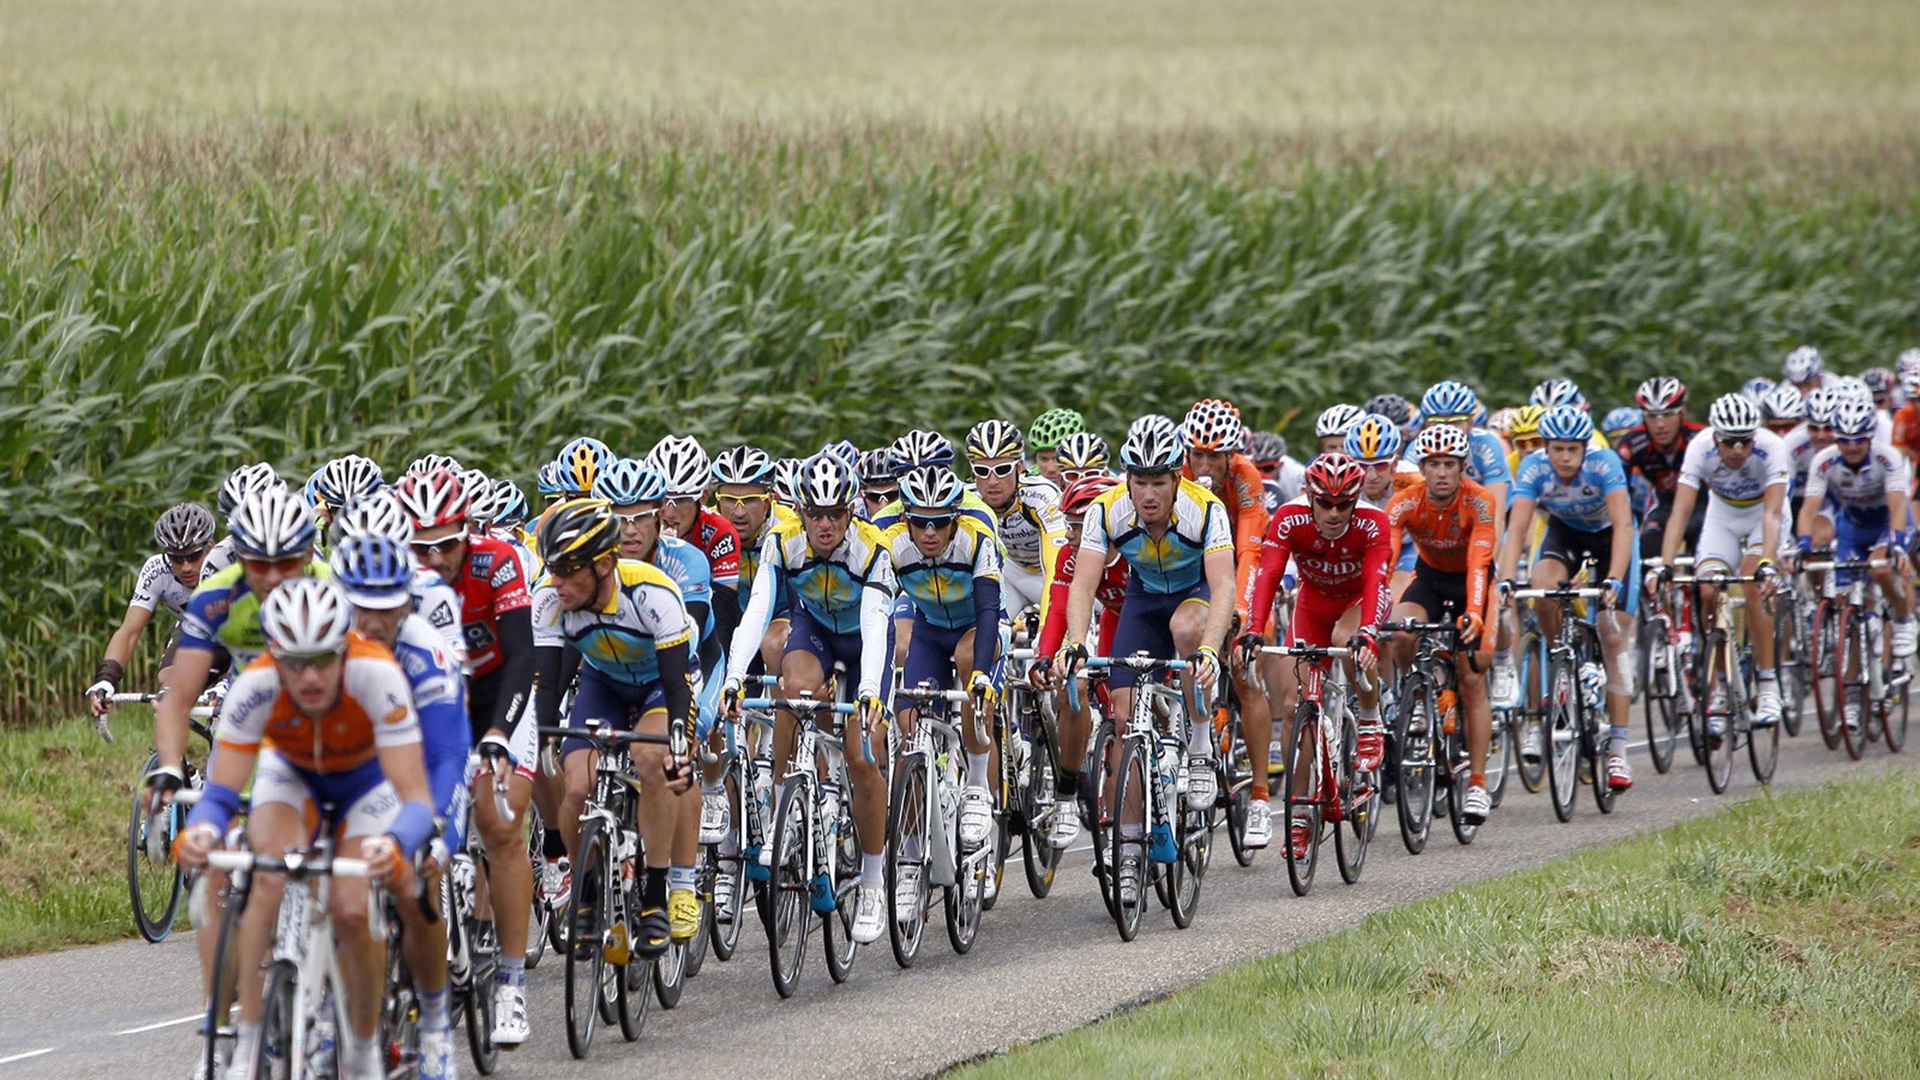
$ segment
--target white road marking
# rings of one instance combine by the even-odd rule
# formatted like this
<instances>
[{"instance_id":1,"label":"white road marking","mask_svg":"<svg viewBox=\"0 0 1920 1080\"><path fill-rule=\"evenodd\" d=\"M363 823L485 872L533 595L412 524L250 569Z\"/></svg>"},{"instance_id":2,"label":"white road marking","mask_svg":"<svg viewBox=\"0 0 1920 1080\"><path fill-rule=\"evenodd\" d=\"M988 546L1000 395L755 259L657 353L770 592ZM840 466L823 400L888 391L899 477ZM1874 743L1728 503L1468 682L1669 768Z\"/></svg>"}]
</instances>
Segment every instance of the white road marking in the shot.
<instances>
[{"instance_id":1,"label":"white road marking","mask_svg":"<svg viewBox=\"0 0 1920 1080\"><path fill-rule=\"evenodd\" d=\"M17 1054L0 1059L0 1066L36 1057L53 1052L54 1046Z\"/></svg>"},{"instance_id":2,"label":"white road marking","mask_svg":"<svg viewBox=\"0 0 1920 1080\"><path fill-rule=\"evenodd\" d=\"M177 1019L164 1021L114 1032L116 1036L128 1035L146 1032L179 1025L202 1019L202 1014L197 1013Z\"/></svg>"}]
</instances>

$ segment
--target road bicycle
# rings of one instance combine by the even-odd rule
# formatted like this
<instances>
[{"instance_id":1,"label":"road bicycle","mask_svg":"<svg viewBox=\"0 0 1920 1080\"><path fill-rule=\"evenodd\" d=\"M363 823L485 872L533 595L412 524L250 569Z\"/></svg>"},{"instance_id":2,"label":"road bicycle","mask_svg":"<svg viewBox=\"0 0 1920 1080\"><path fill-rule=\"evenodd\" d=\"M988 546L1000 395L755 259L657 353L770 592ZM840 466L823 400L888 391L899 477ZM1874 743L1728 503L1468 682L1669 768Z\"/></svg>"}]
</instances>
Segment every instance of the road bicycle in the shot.
<instances>
[{"instance_id":1,"label":"road bicycle","mask_svg":"<svg viewBox=\"0 0 1920 1080\"><path fill-rule=\"evenodd\" d=\"M1696 707L1694 688L1695 676L1691 661L1693 628L1691 604L1673 603L1668 589L1648 589L1641 605L1636 650L1636 683L1648 736L1649 755L1658 773L1669 773L1680 736L1685 731L1690 745L1698 745L1700 737L1694 726ZM1676 569L1691 569L1694 560L1682 555L1673 564ZM1658 572L1664 564L1658 559L1650 559L1644 564L1649 571Z\"/></svg>"},{"instance_id":2,"label":"road bicycle","mask_svg":"<svg viewBox=\"0 0 1920 1080\"><path fill-rule=\"evenodd\" d=\"M914 703L919 710L909 731L902 724L894 727L886 873L890 909L889 938L897 964L904 969L915 962L929 918L934 887L940 887L950 945L957 954L968 953L977 939L994 845L992 837L973 852L962 851L959 833L959 804L964 784L965 747L959 728L947 719L944 710L968 702L967 692L924 687L901 687L895 700Z\"/></svg>"},{"instance_id":3,"label":"road bicycle","mask_svg":"<svg viewBox=\"0 0 1920 1080\"><path fill-rule=\"evenodd\" d=\"M1357 722L1347 691L1343 667L1333 667L1329 662L1351 657L1350 648L1298 644L1261 647L1261 654L1294 658L1300 697L1287 739L1284 810L1281 819L1289 881L1295 895L1306 896L1314 882L1323 836L1331 826L1337 862L1343 881L1357 884L1363 868L1380 801L1377 775L1354 768L1354 758L1358 735ZM1306 845L1295 845L1291 826L1297 819L1306 825Z\"/></svg>"},{"instance_id":4,"label":"road bicycle","mask_svg":"<svg viewBox=\"0 0 1920 1080\"><path fill-rule=\"evenodd\" d=\"M147 942L160 943L171 933L189 876L173 859L173 843L185 825L185 804L174 800L155 807L145 781L160 764L157 751L151 751L133 788L126 835L126 875L131 906L138 931ZM189 722L194 733L211 745L210 725L218 707L202 703L189 711ZM162 694L116 693L110 699L115 704L153 704ZM184 763L187 790L198 791L204 785L203 771L190 760Z\"/></svg>"},{"instance_id":5,"label":"road bicycle","mask_svg":"<svg viewBox=\"0 0 1920 1080\"><path fill-rule=\"evenodd\" d=\"M1826 574L1823 595L1813 618L1824 662L1812 680L1823 736L1829 747L1843 747L1852 760L1863 758L1867 745L1884 735L1890 752L1903 750L1909 719L1913 662L1892 657L1886 601L1865 571L1889 566L1888 559L1814 561L1802 565L1805 572Z\"/></svg>"},{"instance_id":6,"label":"road bicycle","mask_svg":"<svg viewBox=\"0 0 1920 1080\"><path fill-rule=\"evenodd\" d=\"M773 767L771 752L773 725L771 715L761 708L743 712L739 724L727 723L727 745L720 755L722 786L729 809L728 835L733 841L731 854L724 843L704 843L698 881L704 909L703 918L708 947L722 961L730 960L736 952L745 923L746 898L751 894L763 922L766 916L768 868L757 859L771 829L766 820L772 809ZM754 676L761 686L777 686L778 676Z\"/></svg>"},{"instance_id":7,"label":"road bicycle","mask_svg":"<svg viewBox=\"0 0 1920 1080\"><path fill-rule=\"evenodd\" d=\"M1564 585L1549 589L1521 588L1510 592L1515 601L1552 602L1560 605L1560 627L1547 649L1542 752L1555 816L1562 822L1570 821L1575 794L1583 782L1592 786L1597 807L1604 814L1613 810L1616 794L1608 784L1605 767L1605 741L1608 736L1605 694L1606 680L1597 628L1576 614L1577 601L1598 602L1605 589Z\"/></svg>"},{"instance_id":8,"label":"road bicycle","mask_svg":"<svg viewBox=\"0 0 1920 1080\"><path fill-rule=\"evenodd\" d=\"M1480 826L1464 820L1464 802L1472 775L1455 657L1460 655L1460 631L1447 604L1439 621L1406 620L1381 624L1380 631L1416 635L1415 656L1399 677L1394 724L1396 753L1390 774L1397 789L1396 805L1403 843L1411 855L1424 851L1434 813L1444 804L1453 833L1461 845L1472 844ZM1494 747L1489 744L1488 794L1494 786Z\"/></svg>"},{"instance_id":9,"label":"road bicycle","mask_svg":"<svg viewBox=\"0 0 1920 1080\"><path fill-rule=\"evenodd\" d=\"M1027 672L1037 659L1034 649L1017 647L1006 653L1002 683L1006 689L999 706L998 724L1012 750L1010 766L1002 770L1006 793L996 830L1003 863L1014 837L1018 838L1029 892L1037 899L1049 896L1064 852L1054 849L1047 839L1055 813L1076 813L1072 803L1061 803L1056 796L1059 755L1053 695L1037 694L1031 690Z\"/></svg>"},{"instance_id":10,"label":"road bicycle","mask_svg":"<svg viewBox=\"0 0 1920 1080\"><path fill-rule=\"evenodd\" d=\"M1702 629L1690 658L1696 690L1693 695L1709 788L1716 794L1724 793L1731 784L1732 761L1742 747L1746 748L1755 779L1769 784L1778 758L1780 724L1760 725L1755 724L1758 678L1750 642L1746 639L1744 619L1736 623L1736 613L1745 608L1745 597L1732 592L1729 586L1765 583L1776 576L1764 569L1760 574L1736 575L1721 572L1673 577L1671 583L1690 592L1691 624ZM1702 586L1720 589L1722 595L1710 624L1703 618L1701 592Z\"/></svg>"}]
</instances>

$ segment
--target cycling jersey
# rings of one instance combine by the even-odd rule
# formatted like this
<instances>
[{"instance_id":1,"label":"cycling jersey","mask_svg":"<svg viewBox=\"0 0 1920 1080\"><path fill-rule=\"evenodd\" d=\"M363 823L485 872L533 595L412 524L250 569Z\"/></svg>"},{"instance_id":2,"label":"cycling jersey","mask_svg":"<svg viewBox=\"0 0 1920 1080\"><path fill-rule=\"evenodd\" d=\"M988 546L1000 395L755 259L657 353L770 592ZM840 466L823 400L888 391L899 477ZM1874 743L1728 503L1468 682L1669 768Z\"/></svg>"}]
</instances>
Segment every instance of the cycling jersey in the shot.
<instances>
[{"instance_id":1,"label":"cycling jersey","mask_svg":"<svg viewBox=\"0 0 1920 1080\"><path fill-rule=\"evenodd\" d=\"M891 608L895 584L885 533L871 523L853 520L836 548L823 556L813 552L802 523L784 521L769 530L761 547L760 560L747 607L729 648L728 681L743 680L773 615L773 601L785 582L791 584L793 600L789 612L806 615L809 623L828 634L860 640L860 694L878 696L890 660Z\"/></svg>"},{"instance_id":2,"label":"cycling jersey","mask_svg":"<svg viewBox=\"0 0 1920 1080\"><path fill-rule=\"evenodd\" d=\"M143 565L138 575L134 592L129 602L129 607L137 607L151 612L162 606L177 617L182 615L194 592L177 579L165 554L157 554L150 557ZM231 548L222 556L217 548L209 551L203 563L199 580L203 582L232 563Z\"/></svg>"},{"instance_id":3,"label":"cycling jersey","mask_svg":"<svg viewBox=\"0 0 1920 1080\"><path fill-rule=\"evenodd\" d=\"M1813 444L1811 434L1806 424L1801 424L1781 438L1784 446L1790 475L1789 497L1796 499L1804 497L1810 465L1819 448Z\"/></svg>"},{"instance_id":4,"label":"cycling jersey","mask_svg":"<svg viewBox=\"0 0 1920 1080\"><path fill-rule=\"evenodd\" d=\"M1057 653L1065 635L1068 600L1075 573L1079 548L1068 544L1057 553L1048 614L1042 628L1037 655L1051 656ZM1106 650L1111 641L1120 610L1126 596L1130 573L1126 559L1110 556L1094 596L1100 611L1099 655L1107 655Z\"/></svg>"},{"instance_id":5,"label":"cycling jersey","mask_svg":"<svg viewBox=\"0 0 1920 1080\"><path fill-rule=\"evenodd\" d=\"M534 591L532 617L536 647L573 646L587 665L609 681L639 687L660 681L659 650L688 645L694 633L679 588L667 571L650 563L623 559L615 562L616 587L606 608L566 611L554 586L544 582Z\"/></svg>"},{"instance_id":6,"label":"cycling jersey","mask_svg":"<svg viewBox=\"0 0 1920 1080\"><path fill-rule=\"evenodd\" d=\"M1579 470L1571 479L1562 479L1553 469L1546 450L1535 450L1521 461L1512 490L1512 500L1529 499L1551 519L1586 532L1597 532L1611 527L1612 521L1605 505L1611 492L1628 490L1625 474L1619 457L1610 450L1588 449Z\"/></svg>"},{"instance_id":7,"label":"cycling jersey","mask_svg":"<svg viewBox=\"0 0 1920 1080\"><path fill-rule=\"evenodd\" d=\"M886 537L899 591L912 598L917 618L942 629L986 628L979 640L996 636L999 619L999 585L1001 566L992 534L970 518L956 518L954 535L945 549L929 558L913 543L908 526L901 524L888 531ZM990 644L986 656L991 658Z\"/></svg>"},{"instance_id":8,"label":"cycling jersey","mask_svg":"<svg viewBox=\"0 0 1920 1080\"><path fill-rule=\"evenodd\" d=\"M998 544L1004 556L1001 561L1002 600L1009 616L1016 616L1030 606L1041 606L1043 620L1049 603L1047 586L1053 553L1067 544L1067 524L1058 504L1058 491L1049 483L1023 481L1012 505L1002 514L998 514L994 529L987 534L991 540L997 533Z\"/></svg>"},{"instance_id":9,"label":"cycling jersey","mask_svg":"<svg viewBox=\"0 0 1920 1080\"><path fill-rule=\"evenodd\" d=\"M235 753L270 748L296 769L311 776L371 775L378 780L378 749L421 742L422 732L407 678L388 649L356 633L348 633L340 700L318 720L302 714L281 686L279 674L271 659L263 656L252 661L232 685L223 708L217 739L221 748Z\"/></svg>"},{"instance_id":10,"label":"cycling jersey","mask_svg":"<svg viewBox=\"0 0 1920 1080\"><path fill-rule=\"evenodd\" d=\"M1205 583L1204 557L1210 553L1234 551L1225 507L1217 497L1192 481L1181 479L1174 500L1172 518L1161 537L1152 537L1136 512L1128 486L1123 483L1099 496L1087 510L1081 547L1083 551L1101 556L1101 563L1110 549L1117 551L1131 567L1130 591L1167 596L1189 593Z\"/></svg>"},{"instance_id":11,"label":"cycling jersey","mask_svg":"<svg viewBox=\"0 0 1920 1080\"><path fill-rule=\"evenodd\" d=\"M1920 405L1911 402L1902 405L1893 413L1891 439L1892 445L1907 455L1910 460L1920 457Z\"/></svg>"},{"instance_id":12,"label":"cycling jersey","mask_svg":"<svg viewBox=\"0 0 1920 1080\"><path fill-rule=\"evenodd\" d=\"M731 522L715 511L702 506L694 534L679 539L697 548L706 556L710 568L711 586L718 588L738 589L741 578L741 544L738 532Z\"/></svg>"},{"instance_id":13,"label":"cycling jersey","mask_svg":"<svg viewBox=\"0 0 1920 1080\"><path fill-rule=\"evenodd\" d=\"M1362 605L1362 627L1375 627L1387 616L1389 569L1392 557L1387 515L1376 509L1356 506L1347 528L1338 537L1326 538L1315 524L1309 500L1305 497L1284 505L1268 527L1259 571L1253 580L1247 602L1251 615L1250 632L1263 635L1270 619L1281 578L1291 559L1300 576L1302 600L1311 591L1337 608L1334 619L1358 602Z\"/></svg>"},{"instance_id":14,"label":"cycling jersey","mask_svg":"<svg viewBox=\"0 0 1920 1080\"><path fill-rule=\"evenodd\" d=\"M1431 501L1424 481L1395 494L1387 512L1390 540L1397 559L1404 546L1415 547L1420 565L1447 574L1463 575L1466 582L1464 613L1487 615L1491 569L1495 553L1496 509L1492 495L1472 480L1462 480L1460 488L1444 506Z\"/></svg>"},{"instance_id":15,"label":"cycling jersey","mask_svg":"<svg viewBox=\"0 0 1920 1080\"><path fill-rule=\"evenodd\" d=\"M180 647L213 652L223 647L233 656L236 669L244 667L266 651L266 639L259 621L259 600L247 586L242 565L234 564L202 581L189 600L180 622ZM305 573L309 577L326 578L331 574L325 561L315 560L308 564Z\"/></svg>"},{"instance_id":16,"label":"cycling jersey","mask_svg":"<svg viewBox=\"0 0 1920 1080\"><path fill-rule=\"evenodd\" d=\"M526 609L530 601L525 573L517 555L509 544L489 536L468 537L468 553L465 563L450 585L461 598L463 631L472 675L477 678L489 675L505 661L499 643L499 617L507 612Z\"/></svg>"},{"instance_id":17,"label":"cycling jersey","mask_svg":"<svg viewBox=\"0 0 1920 1080\"><path fill-rule=\"evenodd\" d=\"M1690 440L1706 427L1690 420L1682 420L1680 430L1671 446L1664 450L1655 447L1644 423L1629 430L1614 446L1627 474L1643 477L1652 488L1655 506L1647 509L1647 515L1664 521L1671 506L1679 477L1683 458Z\"/></svg>"},{"instance_id":18,"label":"cycling jersey","mask_svg":"<svg viewBox=\"0 0 1920 1080\"><path fill-rule=\"evenodd\" d=\"M1849 464L1844 458L1840 446L1833 445L1819 452L1810 468L1806 492L1807 499L1827 501L1847 516L1860 522L1885 520L1888 511L1887 496L1891 490L1906 494L1913 483L1913 464L1889 443L1875 442L1860 465Z\"/></svg>"},{"instance_id":19,"label":"cycling jersey","mask_svg":"<svg viewBox=\"0 0 1920 1080\"><path fill-rule=\"evenodd\" d=\"M413 614L403 621L392 652L409 685L411 699L420 724L426 768L436 815L445 822L447 849L458 850L463 842L467 769L472 740L465 698L465 683L458 662L445 647L439 632L422 617Z\"/></svg>"},{"instance_id":20,"label":"cycling jersey","mask_svg":"<svg viewBox=\"0 0 1920 1080\"><path fill-rule=\"evenodd\" d=\"M424 567L416 567L410 589L412 611L420 616L436 631L458 667L464 672L467 667L466 641L461 621L461 606L458 594L435 572Z\"/></svg>"},{"instance_id":21,"label":"cycling jersey","mask_svg":"<svg viewBox=\"0 0 1920 1080\"><path fill-rule=\"evenodd\" d=\"M1251 580L1260 562L1262 544L1271 516L1262 503L1262 481L1258 470L1244 454L1231 454L1227 480L1223 489L1214 493L1222 502L1232 534L1236 553L1235 595L1237 599L1248 595ZM1194 479L1189 465L1183 468L1182 475L1186 480ZM1240 610L1243 621L1247 612Z\"/></svg>"},{"instance_id":22,"label":"cycling jersey","mask_svg":"<svg viewBox=\"0 0 1920 1080\"><path fill-rule=\"evenodd\" d=\"M657 540L650 563L667 572L678 587L682 601L691 616L693 604L705 605L704 618L698 629L698 639L704 643L713 635L716 625L712 606L714 581L708 559L693 545L677 538L661 536Z\"/></svg>"},{"instance_id":23,"label":"cycling jersey","mask_svg":"<svg viewBox=\"0 0 1920 1080\"><path fill-rule=\"evenodd\" d=\"M1689 443L1683 462L1679 483L1698 489L1705 487L1714 499L1736 508L1758 506L1763 500L1767 489L1776 486L1785 487L1789 481L1786 447L1780 438L1765 430L1756 430L1750 454L1738 469L1730 468L1723 462L1713 431L1707 430L1695 436Z\"/></svg>"}]
</instances>

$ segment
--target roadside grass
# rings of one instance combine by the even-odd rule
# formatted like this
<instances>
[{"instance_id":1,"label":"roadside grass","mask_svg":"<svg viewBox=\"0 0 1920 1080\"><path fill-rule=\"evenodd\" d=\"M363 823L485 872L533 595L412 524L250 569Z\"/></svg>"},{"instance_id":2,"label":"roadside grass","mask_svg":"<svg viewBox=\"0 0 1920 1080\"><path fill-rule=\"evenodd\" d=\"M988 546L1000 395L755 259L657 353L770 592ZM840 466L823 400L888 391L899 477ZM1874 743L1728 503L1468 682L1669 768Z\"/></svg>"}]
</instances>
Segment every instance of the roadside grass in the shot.
<instances>
[{"instance_id":1,"label":"roadside grass","mask_svg":"<svg viewBox=\"0 0 1920 1080\"><path fill-rule=\"evenodd\" d=\"M1281 956L1250 962L1164 1001L962 1070L968 1080L1041 1076L1588 1076L1893 1077L1920 1072L1920 773L1902 772L1833 783L1740 803L1718 814L1369 917L1359 927Z\"/></svg>"},{"instance_id":2,"label":"roadside grass","mask_svg":"<svg viewBox=\"0 0 1920 1080\"><path fill-rule=\"evenodd\" d=\"M7 731L0 739L0 776L7 780L0 802L0 957L122 938L135 933L125 875L125 834L133 786L151 748L151 714L145 707L123 706L114 715L115 744L102 743L88 719L70 719L44 727Z\"/></svg>"}]
</instances>

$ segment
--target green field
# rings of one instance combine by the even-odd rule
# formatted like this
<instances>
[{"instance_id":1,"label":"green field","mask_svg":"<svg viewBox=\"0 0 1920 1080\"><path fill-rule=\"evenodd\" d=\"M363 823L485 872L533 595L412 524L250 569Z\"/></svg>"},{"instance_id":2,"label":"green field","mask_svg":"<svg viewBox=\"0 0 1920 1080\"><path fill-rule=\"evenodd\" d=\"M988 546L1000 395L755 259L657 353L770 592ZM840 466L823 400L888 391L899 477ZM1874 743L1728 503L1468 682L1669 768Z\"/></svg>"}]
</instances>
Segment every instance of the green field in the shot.
<instances>
[{"instance_id":1,"label":"green field","mask_svg":"<svg viewBox=\"0 0 1920 1080\"><path fill-rule=\"evenodd\" d=\"M1920 922L1912 905L1920 876L1920 774L1900 772L1745 801L1710 817L1369 917L1355 929L1277 957L1247 963L1165 1001L1022 1049L956 1074L966 1078L1253 1075L1442 1077L1475 1076L1850 1077L1864 1080L1913 1075L1920 1066Z\"/></svg>"}]
</instances>

